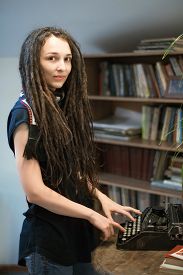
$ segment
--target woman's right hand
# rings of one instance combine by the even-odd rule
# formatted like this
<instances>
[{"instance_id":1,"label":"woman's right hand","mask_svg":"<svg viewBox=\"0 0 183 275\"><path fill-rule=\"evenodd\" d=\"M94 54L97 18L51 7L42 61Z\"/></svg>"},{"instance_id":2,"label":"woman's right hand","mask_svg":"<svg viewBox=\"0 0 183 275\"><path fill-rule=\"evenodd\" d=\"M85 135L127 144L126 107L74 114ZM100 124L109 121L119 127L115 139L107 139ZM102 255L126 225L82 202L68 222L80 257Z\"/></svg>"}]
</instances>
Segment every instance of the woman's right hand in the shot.
<instances>
[{"instance_id":1,"label":"woman's right hand","mask_svg":"<svg viewBox=\"0 0 183 275\"><path fill-rule=\"evenodd\" d=\"M112 219L106 217L100 214L95 211L92 211L91 216L90 214L88 221L92 224L97 228L102 231L103 235L102 240L104 240L104 241L108 239L113 235L114 235L114 227L118 228L119 229L123 232L125 232L125 230L121 225L117 223Z\"/></svg>"}]
</instances>

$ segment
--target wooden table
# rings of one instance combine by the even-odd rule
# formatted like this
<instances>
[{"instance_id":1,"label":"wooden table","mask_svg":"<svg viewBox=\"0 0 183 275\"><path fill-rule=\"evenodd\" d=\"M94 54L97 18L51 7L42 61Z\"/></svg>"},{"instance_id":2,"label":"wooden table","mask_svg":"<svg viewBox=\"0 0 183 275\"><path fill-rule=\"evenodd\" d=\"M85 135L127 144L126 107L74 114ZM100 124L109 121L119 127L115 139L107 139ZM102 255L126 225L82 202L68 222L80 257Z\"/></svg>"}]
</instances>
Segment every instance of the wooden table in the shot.
<instances>
[{"instance_id":1,"label":"wooden table","mask_svg":"<svg viewBox=\"0 0 183 275\"><path fill-rule=\"evenodd\" d=\"M120 250L116 249L115 242L114 240L107 242L101 246L97 248L94 254L94 264L100 269L104 269L110 272L115 275L158 275L163 274L161 275L183 274L179 271L162 270L159 268L161 263L163 262L165 251L132 251Z\"/></svg>"},{"instance_id":2,"label":"wooden table","mask_svg":"<svg viewBox=\"0 0 183 275\"><path fill-rule=\"evenodd\" d=\"M174 275L178 275L183 273L179 271L160 270L159 266L163 262L165 251L132 251L120 250L116 249L115 242L116 238L114 238L110 241L105 242L102 246L98 247L94 253L93 257L94 263L99 270L101 271L105 270L112 273L114 275ZM28 274L26 267L22 267L15 265L0 265L0 275L4 272L19 272L24 274Z\"/></svg>"}]
</instances>

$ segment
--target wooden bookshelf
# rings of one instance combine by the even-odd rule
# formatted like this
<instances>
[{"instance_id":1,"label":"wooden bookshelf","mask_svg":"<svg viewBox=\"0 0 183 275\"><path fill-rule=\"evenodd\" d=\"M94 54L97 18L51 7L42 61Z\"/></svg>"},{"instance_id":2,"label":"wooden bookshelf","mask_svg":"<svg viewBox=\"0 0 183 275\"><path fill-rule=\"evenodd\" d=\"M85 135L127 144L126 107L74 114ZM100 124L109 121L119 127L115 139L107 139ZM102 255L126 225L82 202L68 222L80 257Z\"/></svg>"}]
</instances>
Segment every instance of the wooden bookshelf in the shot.
<instances>
[{"instance_id":1,"label":"wooden bookshelf","mask_svg":"<svg viewBox=\"0 0 183 275\"><path fill-rule=\"evenodd\" d=\"M115 107L123 107L135 111L142 112L142 105L157 106L163 106L164 109L167 106L182 108L183 98L169 98L162 96L143 97L141 96L124 96L104 95L99 92L99 86L100 66L101 62L108 62L112 64L127 64L130 66L134 64L151 64L155 68L157 62L161 62L164 66L170 63L170 57L175 57L178 61L179 56L183 57L183 52L170 52L168 56L163 61L162 58L165 52L159 51L143 51L145 52L116 53L94 54L90 55L88 54L84 56L85 59L86 69L88 80L88 92L94 119L97 120L109 116L114 113ZM181 193L170 189L165 189L155 188L150 185L150 182L130 178L119 175L106 173L105 172L100 174L100 182L108 185L125 188L131 190L163 196L182 199ZM144 140L141 138L135 138L127 141L119 140L115 140L104 138L95 138L95 142L102 144L111 145L111 146L115 145L133 147L144 149L155 150L163 152L164 151L168 153L183 153L183 145L180 143L172 142L172 143L156 141Z\"/></svg>"}]
</instances>

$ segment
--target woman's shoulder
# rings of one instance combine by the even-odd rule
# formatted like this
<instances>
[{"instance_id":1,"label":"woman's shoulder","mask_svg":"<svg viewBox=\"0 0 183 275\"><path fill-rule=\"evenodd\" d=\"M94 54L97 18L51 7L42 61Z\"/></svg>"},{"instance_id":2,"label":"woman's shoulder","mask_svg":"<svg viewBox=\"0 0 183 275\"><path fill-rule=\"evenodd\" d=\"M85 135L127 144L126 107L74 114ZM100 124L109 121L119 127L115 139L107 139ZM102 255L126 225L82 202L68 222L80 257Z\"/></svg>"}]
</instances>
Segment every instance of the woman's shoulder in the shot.
<instances>
[{"instance_id":1,"label":"woman's shoulder","mask_svg":"<svg viewBox=\"0 0 183 275\"><path fill-rule=\"evenodd\" d=\"M29 114L27 109L22 103L19 99L14 105L10 111L8 116L7 125L9 127L13 124L21 123L26 122L24 123L28 123L29 119Z\"/></svg>"},{"instance_id":2,"label":"woman's shoulder","mask_svg":"<svg viewBox=\"0 0 183 275\"><path fill-rule=\"evenodd\" d=\"M20 96L10 111L8 116L7 123L7 132L9 144L12 149L13 147L13 134L15 130L20 124L25 123L29 125L31 125L33 121L33 115L30 107L26 101L24 96L21 93Z\"/></svg>"},{"instance_id":3,"label":"woman's shoulder","mask_svg":"<svg viewBox=\"0 0 183 275\"><path fill-rule=\"evenodd\" d=\"M25 123L32 124L36 124L35 121L34 116L32 110L25 97L23 93L21 93L18 99L10 111L8 117L8 126L9 128L9 124L14 123L14 124Z\"/></svg>"},{"instance_id":4,"label":"woman's shoulder","mask_svg":"<svg viewBox=\"0 0 183 275\"><path fill-rule=\"evenodd\" d=\"M24 94L22 93L21 92L19 97L13 106L10 111L10 114L14 113L19 112L19 111L24 112L24 109L28 114L28 108L30 107L25 98Z\"/></svg>"}]
</instances>

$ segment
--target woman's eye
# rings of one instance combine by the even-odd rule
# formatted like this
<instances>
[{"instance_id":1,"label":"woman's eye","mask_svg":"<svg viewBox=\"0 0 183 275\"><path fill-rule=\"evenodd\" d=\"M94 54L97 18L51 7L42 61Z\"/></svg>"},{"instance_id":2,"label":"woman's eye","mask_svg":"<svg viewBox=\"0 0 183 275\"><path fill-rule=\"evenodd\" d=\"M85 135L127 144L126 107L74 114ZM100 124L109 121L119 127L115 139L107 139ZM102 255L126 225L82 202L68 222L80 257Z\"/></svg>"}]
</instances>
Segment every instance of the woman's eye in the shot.
<instances>
[{"instance_id":1,"label":"woman's eye","mask_svg":"<svg viewBox=\"0 0 183 275\"><path fill-rule=\"evenodd\" d=\"M65 60L67 62L71 62L71 57L66 57Z\"/></svg>"},{"instance_id":2,"label":"woman's eye","mask_svg":"<svg viewBox=\"0 0 183 275\"><path fill-rule=\"evenodd\" d=\"M56 59L54 56L50 56L49 58L48 56L48 60L53 61L57 60Z\"/></svg>"}]
</instances>

